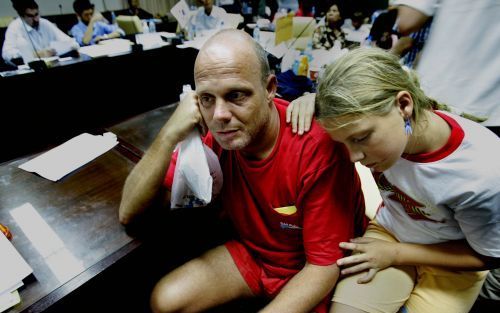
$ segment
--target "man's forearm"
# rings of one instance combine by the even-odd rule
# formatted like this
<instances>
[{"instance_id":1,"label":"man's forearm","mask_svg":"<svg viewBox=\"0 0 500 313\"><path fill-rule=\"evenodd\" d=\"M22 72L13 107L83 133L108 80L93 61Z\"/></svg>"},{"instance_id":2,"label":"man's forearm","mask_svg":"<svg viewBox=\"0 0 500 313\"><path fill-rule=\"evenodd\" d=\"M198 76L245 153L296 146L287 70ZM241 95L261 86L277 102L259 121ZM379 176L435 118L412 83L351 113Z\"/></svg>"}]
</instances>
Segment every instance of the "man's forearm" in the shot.
<instances>
[{"instance_id":1,"label":"man's forearm","mask_svg":"<svg viewBox=\"0 0 500 313\"><path fill-rule=\"evenodd\" d=\"M122 198L119 210L119 219L122 224L129 224L136 216L141 214L153 201L159 193L161 187L167 170L170 163L172 153L175 148L176 144L164 138L164 136L159 135L145 154L129 175L125 183L123 191Z\"/></svg>"},{"instance_id":2,"label":"man's forearm","mask_svg":"<svg viewBox=\"0 0 500 313\"><path fill-rule=\"evenodd\" d=\"M94 22L90 21L88 25L86 30L82 39L82 42L86 45L90 44L91 40L92 40L93 32Z\"/></svg>"},{"instance_id":3,"label":"man's forearm","mask_svg":"<svg viewBox=\"0 0 500 313\"><path fill-rule=\"evenodd\" d=\"M291 313L308 313L324 299L334 287L339 277L339 268L335 264L327 266L319 266L310 264L306 264L303 269L292 278L281 291L274 300L269 303L260 313L269 313L273 312L280 313L284 312Z\"/></svg>"}]
</instances>

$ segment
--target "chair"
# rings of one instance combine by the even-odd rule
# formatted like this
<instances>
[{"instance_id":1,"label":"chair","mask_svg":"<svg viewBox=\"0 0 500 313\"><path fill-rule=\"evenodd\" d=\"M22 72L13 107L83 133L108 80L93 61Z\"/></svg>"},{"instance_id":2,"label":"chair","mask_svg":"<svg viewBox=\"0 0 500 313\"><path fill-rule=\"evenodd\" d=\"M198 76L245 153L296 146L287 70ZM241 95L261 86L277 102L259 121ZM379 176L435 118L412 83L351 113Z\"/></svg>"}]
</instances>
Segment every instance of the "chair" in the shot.
<instances>
[{"instance_id":1,"label":"chair","mask_svg":"<svg viewBox=\"0 0 500 313\"><path fill-rule=\"evenodd\" d=\"M141 33L143 32L143 29L141 21L138 16L132 16L120 15L116 17L116 22L121 29L123 29L126 35L131 35Z\"/></svg>"}]
</instances>

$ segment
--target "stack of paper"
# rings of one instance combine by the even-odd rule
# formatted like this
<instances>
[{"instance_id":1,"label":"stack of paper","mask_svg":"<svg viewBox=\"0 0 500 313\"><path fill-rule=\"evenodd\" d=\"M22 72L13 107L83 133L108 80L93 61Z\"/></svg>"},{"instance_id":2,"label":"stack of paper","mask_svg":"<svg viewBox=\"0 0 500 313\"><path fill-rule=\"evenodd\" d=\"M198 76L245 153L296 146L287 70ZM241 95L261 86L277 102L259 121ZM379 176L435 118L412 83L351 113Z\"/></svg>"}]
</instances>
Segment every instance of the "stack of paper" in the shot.
<instances>
[{"instance_id":1,"label":"stack of paper","mask_svg":"<svg viewBox=\"0 0 500 313\"><path fill-rule=\"evenodd\" d=\"M32 273L32 269L5 236L0 232L0 254L2 261L0 268L0 312L4 311L14 305L20 302L20 298L17 289L23 285L22 280L27 276Z\"/></svg>"}]
</instances>

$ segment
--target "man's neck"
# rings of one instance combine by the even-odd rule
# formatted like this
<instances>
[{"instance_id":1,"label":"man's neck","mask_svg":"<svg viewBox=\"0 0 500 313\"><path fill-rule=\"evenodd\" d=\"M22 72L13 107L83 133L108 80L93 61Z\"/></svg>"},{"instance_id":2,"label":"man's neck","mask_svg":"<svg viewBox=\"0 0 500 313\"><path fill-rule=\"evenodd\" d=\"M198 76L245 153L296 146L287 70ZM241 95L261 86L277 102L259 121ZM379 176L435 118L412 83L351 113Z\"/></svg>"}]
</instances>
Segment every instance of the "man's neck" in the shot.
<instances>
[{"instance_id":1,"label":"man's neck","mask_svg":"<svg viewBox=\"0 0 500 313\"><path fill-rule=\"evenodd\" d=\"M210 16L211 12L212 12L212 8L205 8L204 10L206 15L209 16Z\"/></svg>"}]
</instances>

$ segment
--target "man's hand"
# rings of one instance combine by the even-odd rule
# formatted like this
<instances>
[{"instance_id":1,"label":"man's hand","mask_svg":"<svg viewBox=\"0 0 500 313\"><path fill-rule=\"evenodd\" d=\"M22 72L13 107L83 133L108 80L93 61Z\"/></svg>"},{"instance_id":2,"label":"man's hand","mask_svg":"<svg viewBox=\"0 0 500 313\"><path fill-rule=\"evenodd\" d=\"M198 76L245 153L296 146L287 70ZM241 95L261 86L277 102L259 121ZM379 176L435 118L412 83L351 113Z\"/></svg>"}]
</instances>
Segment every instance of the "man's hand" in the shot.
<instances>
[{"instance_id":1,"label":"man's hand","mask_svg":"<svg viewBox=\"0 0 500 313\"><path fill-rule=\"evenodd\" d=\"M377 272L395 264L396 259L398 252L398 243L393 243L377 239L361 237L350 240L350 242L342 242L338 245L343 249L351 250L353 255L337 260L337 264L339 267L344 266L349 266L341 270L341 275L346 275L368 270L367 274L358 279L358 283L367 283L371 281Z\"/></svg>"},{"instance_id":2,"label":"man's hand","mask_svg":"<svg viewBox=\"0 0 500 313\"><path fill-rule=\"evenodd\" d=\"M38 50L37 52L37 56L39 56L41 58L45 58L49 57L54 56L56 55L56 51L54 49L48 48L50 49Z\"/></svg>"},{"instance_id":3,"label":"man's hand","mask_svg":"<svg viewBox=\"0 0 500 313\"><path fill-rule=\"evenodd\" d=\"M106 18L99 12L98 11L94 11L94 13L89 23L93 23L92 24L98 21L100 21L107 22Z\"/></svg>"},{"instance_id":4,"label":"man's hand","mask_svg":"<svg viewBox=\"0 0 500 313\"><path fill-rule=\"evenodd\" d=\"M286 115L286 122L292 124L292 129L293 133L297 133L298 128L298 134L301 135L305 132L309 131L312 123L312 119L314 115L315 103L315 93L310 93L298 98L291 102L287 108Z\"/></svg>"},{"instance_id":5,"label":"man's hand","mask_svg":"<svg viewBox=\"0 0 500 313\"><path fill-rule=\"evenodd\" d=\"M195 127L199 127L202 134L205 135L207 131L207 128L203 120L198 104L198 97L194 91L189 91L179 103L175 111L168 121L165 127L168 127L168 132L165 132L169 137L172 142L181 142Z\"/></svg>"},{"instance_id":6,"label":"man's hand","mask_svg":"<svg viewBox=\"0 0 500 313\"><path fill-rule=\"evenodd\" d=\"M101 36L97 36L94 38L94 42L97 43L102 42L100 41L104 40L108 39L108 36L107 35L103 35Z\"/></svg>"}]
</instances>

